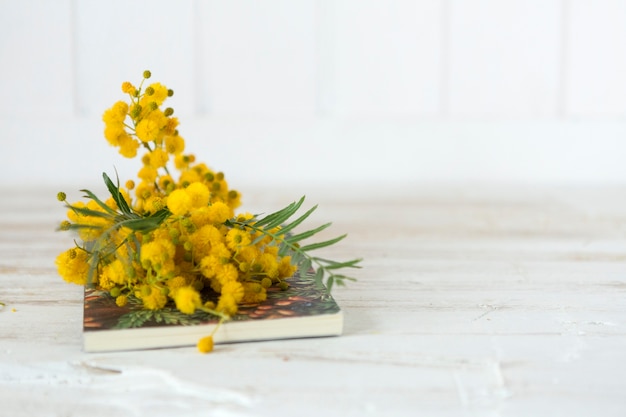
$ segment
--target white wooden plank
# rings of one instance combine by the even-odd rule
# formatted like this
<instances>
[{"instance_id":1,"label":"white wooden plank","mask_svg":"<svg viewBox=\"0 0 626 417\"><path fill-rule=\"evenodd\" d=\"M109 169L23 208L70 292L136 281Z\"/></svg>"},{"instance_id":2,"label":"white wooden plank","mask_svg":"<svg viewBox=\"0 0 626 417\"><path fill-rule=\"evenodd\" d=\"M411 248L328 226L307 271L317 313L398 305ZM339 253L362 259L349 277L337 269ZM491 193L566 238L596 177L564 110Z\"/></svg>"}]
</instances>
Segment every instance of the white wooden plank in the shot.
<instances>
[{"instance_id":1,"label":"white wooden plank","mask_svg":"<svg viewBox=\"0 0 626 417\"><path fill-rule=\"evenodd\" d=\"M440 103L441 18L442 7L439 1L412 1L406 0L390 2L349 0L324 3L321 23L331 27L320 26L321 39L326 42L319 47L331 50L320 55L331 62L321 62L321 66L330 65L332 69L323 71L319 81L323 90L329 90L322 100L322 112L342 116L409 116L432 115L438 112ZM324 31L330 31L332 38L324 35Z\"/></svg>"},{"instance_id":2,"label":"white wooden plank","mask_svg":"<svg viewBox=\"0 0 626 417\"><path fill-rule=\"evenodd\" d=\"M315 9L313 0L296 2L285 0L258 2L246 0L234 2L209 1L199 3L200 26L199 31L199 79L201 98L199 105L202 112L217 116L292 116L297 115L312 116L315 110Z\"/></svg>"},{"instance_id":3,"label":"white wooden plank","mask_svg":"<svg viewBox=\"0 0 626 417\"><path fill-rule=\"evenodd\" d=\"M569 4L568 38L566 92L566 111L569 116L578 117L596 117L607 118L623 117L626 113L626 42L626 3L619 0L602 0L598 1L572 0Z\"/></svg>"},{"instance_id":4,"label":"white wooden plank","mask_svg":"<svg viewBox=\"0 0 626 417\"><path fill-rule=\"evenodd\" d=\"M71 2L67 0L53 2L42 0L31 0L19 1L1 0L0 5L0 89L3 98L0 102L0 118L29 117L49 117L70 116L73 112L71 6Z\"/></svg>"},{"instance_id":5,"label":"white wooden plank","mask_svg":"<svg viewBox=\"0 0 626 417\"><path fill-rule=\"evenodd\" d=\"M175 94L170 103L177 113L192 115L194 110L194 63L193 15L192 0L183 0L173 3L162 0L141 0L135 1L114 0L105 2L76 1L76 81L78 96L78 110L81 116L98 117L104 110L123 97L120 87L123 81L140 82L144 69L150 69L154 75L151 81L157 81L175 90Z\"/></svg>"},{"instance_id":6,"label":"white wooden plank","mask_svg":"<svg viewBox=\"0 0 626 417\"><path fill-rule=\"evenodd\" d=\"M452 0L450 6L449 109L452 117L507 118L553 118L557 112L560 63L559 59L561 2L557 0L514 0L508 1L488 0L466 1Z\"/></svg>"}]
</instances>

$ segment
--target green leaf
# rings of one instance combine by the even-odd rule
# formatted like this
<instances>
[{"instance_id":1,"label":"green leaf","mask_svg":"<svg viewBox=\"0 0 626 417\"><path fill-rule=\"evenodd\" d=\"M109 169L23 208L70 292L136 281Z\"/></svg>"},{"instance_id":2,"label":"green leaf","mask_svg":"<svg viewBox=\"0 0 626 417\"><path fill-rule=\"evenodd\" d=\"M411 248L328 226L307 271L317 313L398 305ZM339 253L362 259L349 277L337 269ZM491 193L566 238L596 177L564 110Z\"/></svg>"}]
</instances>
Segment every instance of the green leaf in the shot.
<instances>
[{"instance_id":1,"label":"green leaf","mask_svg":"<svg viewBox=\"0 0 626 417\"><path fill-rule=\"evenodd\" d=\"M331 275L326 282L326 287L328 292L331 292L332 286L333 288L334 280L334 276Z\"/></svg>"},{"instance_id":2,"label":"green leaf","mask_svg":"<svg viewBox=\"0 0 626 417\"><path fill-rule=\"evenodd\" d=\"M129 228L132 230L142 232L148 232L158 228L161 223L171 215L168 209L163 209L147 217L139 217L133 214L131 218L127 218L126 220L121 220L116 223L116 226L121 226Z\"/></svg>"},{"instance_id":3,"label":"green leaf","mask_svg":"<svg viewBox=\"0 0 626 417\"><path fill-rule=\"evenodd\" d=\"M311 213L316 210L318 206L316 205L310 209L304 214L294 221L285 226L281 228L280 233L283 234L287 233L292 230L299 225L307 218L309 217Z\"/></svg>"},{"instance_id":4,"label":"green leaf","mask_svg":"<svg viewBox=\"0 0 626 417\"><path fill-rule=\"evenodd\" d=\"M345 282L343 281L356 281L354 278L339 274L335 274L331 276L334 278L334 279L337 285L341 285L341 286L345 285Z\"/></svg>"},{"instance_id":5,"label":"green leaf","mask_svg":"<svg viewBox=\"0 0 626 417\"><path fill-rule=\"evenodd\" d=\"M298 242L302 240L310 237L327 228L331 226L332 223L326 223L314 229L295 235L290 236L285 239L285 241L291 244Z\"/></svg>"},{"instance_id":6,"label":"green leaf","mask_svg":"<svg viewBox=\"0 0 626 417\"><path fill-rule=\"evenodd\" d=\"M340 241L346 237L347 235L345 234L332 239L326 241L315 243L300 247L300 251L301 250L305 252L329 246L334 244Z\"/></svg>"},{"instance_id":7,"label":"green leaf","mask_svg":"<svg viewBox=\"0 0 626 417\"><path fill-rule=\"evenodd\" d=\"M292 264L295 265L299 265L302 259L305 255L303 253L299 252L295 252L292 256L291 259Z\"/></svg>"},{"instance_id":8,"label":"green leaf","mask_svg":"<svg viewBox=\"0 0 626 417\"><path fill-rule=\"evenodd\" d=\"M89 198L94 201L102 208L108 213L114 216L118 214L118 213L99 199L95 194L88 190L84 189L79 191L86 193L85 197Z\"/></svg>"},{"instance_id":9,"label":"green leaf","mask_svg":"<svg viewBox=\"0 0 626 417\"><path fill-rule=\"evenodd\" d=\"M278 252L278 256L282 257L287 255L291 249L291 247L284 241L280 243Z\"/></svg>"},{"instance_id":10,"label":"green leaf","mask_svg":"<svg viewBox=\"0 0 626 417\"><path fill-rule=\"evenodd\" d=\"M91 225L79 224L72 224L69 226L69 230L91 229L102 229L102 226Z\"/></svg>"},{"instance_id":11,"label":"green leaf","mask_svg":"<svg viewBox=\"0 0 626 417\"><path fill-rule=\"evenodd\" d=\"M104 218L112 221L114 219L114 215L108 214L110 213L95 210L84 207L80 207L72 206L70 204L69 208L75 212L79 214L84 216L97 217ZM114 214L117 215L117 213Z\"/></svg>"},{"instance_id":12,"label":"green leaf","mask_svg":"<svg viewBox=\"0 0 626 417\"><path fill-rule=\"evenodd\" d=\"M324 275L325 270L322 268L318 268L315 274L314 278L316 283L318 284L322 284L322 282Z\"/></svg>"},{"instance_id":13,"label":"green leaf","mask_svg":"<svg viewBox=\"0 0 626 417\"><path fill-rule=\"evenodd\" d=\"M308 274L311 268L312 264L312 262L310 258L306 257L302 259L298 266L302 274Z\"/></svg>"},{"instance_id":14,"label":"green leaf","mask_svg":"<svg viewBox=\"0 0 626 417\"><path fill-rule=\"evenodd\" d=\"M359 258L348 261L342 262L338 262L316 257L312 259L323 262L327 264L323 267L328 270L334 269L347 268L349 267L354 268L361 268L361 266L357 264L363 260Z\"/></svg>"},{"instance_id":15,"label":"green leaf","mask_svg":"<svg viewBox=\"0 0 626 417\"><path fill-rule=\"evenodd\" d=\"M298 211L304 201L304 197L302 197L291 209L282 214L284 216L280 216L274 219L269 223L265 225L265 229L272 229L278 226L281 226ZM281 229L281 235L287 232ZM309 216L308 213L305 218ZM297 218L296 222L299 220Z\"/></svg>"},{"instance_id":16,"label":"green leaf","mask_svg":"<svg viewBox=\"0 0 626 417\"><path fill-rule=\"evenodd\" d=\"M300 207L303 203L306 197L302 197L298 202L291 203L286 207L280 210L262 218L256 221L255 225L259 227L262 226L266 229L271 229L283 223L295 213Z\"/></svg>"},{"instance_id":17,"label":"green leaf","mask_svg":"<svg viewBox=\"0 0 626 417\"><path fill-rule=\"evenodd\" d=\"M119 179L117 186L113 183L106 173L103 174L104 181L112 197L120 209L124 214L131 214L132 212L128 204L123 196L120 191L119 186Z\"/></svg>"},{"instance_id":18,"label":"green leaf","mask_svg":"<svg viewBox=\"0 0 626 417\"><path fill-rule=\"evenodd\" d=\"M155 229L159 226L159 222L155 222L154 220L147 218L140 218L136 219L130 219L121 221L116 224L120 226L126 227L134 231L147 232Z\"/></svg>"}]
</instances>

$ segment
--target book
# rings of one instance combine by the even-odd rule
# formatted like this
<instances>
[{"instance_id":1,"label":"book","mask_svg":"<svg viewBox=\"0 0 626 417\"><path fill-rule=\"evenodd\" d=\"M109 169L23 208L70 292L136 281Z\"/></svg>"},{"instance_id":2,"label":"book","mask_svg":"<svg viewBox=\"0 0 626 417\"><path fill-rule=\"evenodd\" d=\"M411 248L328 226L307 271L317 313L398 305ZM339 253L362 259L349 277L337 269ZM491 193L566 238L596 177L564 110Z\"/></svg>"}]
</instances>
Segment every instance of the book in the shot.
<instances>
[{"instance_id":1,"label":"book","mask_svg":"<svg viewBox=\"0 0 626 417\"><path fill-rule=\"evenodd\" d=\"M200 311L190 315L185 314L172 307L166 307L160 310L145 310L139 300L131 298L126 306L120 307L115 304L115 299L105 292L86 285L84 301L83 334L83 349L87 352L99 352L192 346L196 345L199 339L212 333L220 320L214 316ZM301 274L297 274L288 280L290 287L284 291L273 287L267 290L267 300L257 304L240 305L238 313L220 325L213 337L215 344L237 342L332 336L341 335L343 327L343 314L337 303L322 284L315 281L313 273ZM202 299L216 299L218 295L206 290Z\"/></svg>"}]
</instances>

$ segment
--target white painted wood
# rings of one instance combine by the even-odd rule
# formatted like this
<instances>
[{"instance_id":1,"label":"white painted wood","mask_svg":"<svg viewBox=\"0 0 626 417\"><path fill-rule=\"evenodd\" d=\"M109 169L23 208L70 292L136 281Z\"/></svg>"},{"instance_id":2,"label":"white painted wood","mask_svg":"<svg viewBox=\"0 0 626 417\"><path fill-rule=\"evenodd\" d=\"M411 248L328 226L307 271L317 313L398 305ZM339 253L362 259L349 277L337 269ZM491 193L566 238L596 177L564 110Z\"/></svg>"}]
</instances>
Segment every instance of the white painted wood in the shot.
<instances>
[{"instance_id":1,"label":"white painted wood","mask_svg":"<svg viewBox=\"0 0 626 417\"><path fill-rule=\"evenodd\" d=\"M449 110L453 117L467 117L483 119L496 118L552 118L556 115L560 71L561 19L561 2L556 0L518 0L500 1L496 0L462 1L451 0L449 10L450 46L449 59Z\"/></svg>"},{"instance_id":2,"label":"white painted wood","mask_svg":"<svg viewBox=\"0 0 626 417\"><path fill-rule=\"evenodd\" d=\"M626 190L622 188L456 188L424 187L298 190L308 192L310 204L321 203L313 222L335 221L331 233L349 233L348 239L331 251L334 257L364 256L364 268L356 273L359 281L334 292L345 313L345 335L334 338L220 345L207 357L190 348L99 354L81 353L81 288L61 282L53 265L55 255L71 244L70 236L52 231L65 212L52 197L56 189L2 188L0 203L0 300L8 304L0 313L0 400L3 414L14 416L50 415L253 416L297 415L308 416L426 415L449 416L623 416L626 411L622 388L626 382L626 308L624 303L626 248ZM276 209L293 198L292 190L258 189L247 194L248 208Z\"/></svg>"},{"instance_id":3,"label":"white painted wood","mask_svg":"<svg viewBox=\"0 0 626 417\"><path fill-rule=\"evenodd\" d=\"M145 67L152 69L155 78L177 91L170 103L181 120L181 130L191 150L243 186L294 184L381 182L428 182L613 183L626 181L626 169L620 157L626 150L624 58L624 5L618 1L491 1L462 2L453 0L379 2L331 1L210 2L189 0L173 3L160 0L94 2L85 0L49 2L0 0L0 90L3 94L0 106L0 184L46 184L71 183L78 187L99 182L101 171L113 172L114 166L125 177L135 175L136 164L121 159L102 139L101 113L122 96L119 87L123 80L137 81ZM281 164L265 163L282 156Z\"/></svg>"},{"instance_id":4,"label":"white painted wood","mask_svg":"<svg viewBox=\"0 0 626 417\"><path fill-rule=\"evenodd\" d=\"M177 113L191 115L195 113L194 102L195 93L194 78L194 49L192 0L177 1L175 5L165 0L141 0L129 2L124 0L114 0L105 2L75 1L75 80L77 92L76 106L78 115L91 118L100 116L104 110L117 100L122 99L120 86L123 81L129 81L135 84L141 82L143 71L149 68L157 80L174 89L175 95L171 103Z\"/></svg>"},{"instance_id":5,"label":"white painted wood","mask_svg":"<svg viewBox=\"0 0 626 417\"><path fill-rule=\"evenodd\" d=\"M309 118L313 115L376 119L400 118L505 119L618 118L624 115L626 84L622 76L626 63L624 52L626 9L620 0L578 1L481 0L474 2L447 0L398 1L386 4L373 1L321 1L222 2L183 0L174 5L163 0L113 1L102 4L82 0L50 2L1 0L0 85L7 99L0 104L0 118L25 117L36 112L55 116L98 116L114 97L121 80L133 80L147 67L175 85L183 100L175 104L184 114L235 117Z\"/></svg>"},{"instance_id":6,"label":"white painted wood","mask_svg":"<svg viewBox=\"0 0 626 417\"><path fill-rule=\"evenodd\" d=\"M623 118L626 113L626 81L623 75L626 71L626 3L618 0L606 0L590 2L583 0L571 0L569 4L570 21L567 34L569 39L567 52L568 68L566 81L567 107L568 116L576 117L607 118Z\"/></svg>"},{"instance_id":7,"label":"white painted wood","mask_svg":"<svg viewBox=\"0 0 626 417\"><path fill-rule=\"evenodd\" d=\"M315 122L238 119L190 119L181 115L180 132L186 139L188 150L215 169L225 172L232 185L238 188L328 183L340 186L368 183L450 183L595 184L617 184L626 182L626 165L622 162L626 124L618 122L429 122L403 123L371 121L350 122L328 120ZM10 152L0 153L0 184L11 184L17 180L24 184L41 185L72 184L74 188L100 186L102 170L113 174L115 167L123 179L134 178L141 165L139 161L122 158L103 138L103 125L98 118L77 123L46 119L37 124L26 124L21 120L0 121L0 130ZM280 165L270 162L282 157Z\"/></svg>"},{"instance_id":8,"label":"white painted wood","mask_svg":"<svg viewBox=\"0 0 626 417\"><path fill-rule=\"evenodd\" d=\"M199 25L198 31L199 53L198 59L199 69L198 81L201 98L199 104L201 113L213 116L264 116L311 117L315 111L315 9L313 0L296 2L285 0L274 0L267 2L244 1L234 2L211 1L198 3Z\"/></svg>"},{"instance_id":9,"label":"white painted wood","mask_svg":"<svg viewBox=\"0 0 626 417\"><path fill-rule=\"evenodd\" d=\"M11 119L17 117L24 119L39 114L55 117L65 117L73 114L73 61L71 19L70 20L71 2L66 0L52 2L43 0L8 1L2 0L0 4L0 88L2 99L0 103L0 117Z\"/></svg>"},{"instance_id":10,"label":"white painted wood","mask_svg":"<svg viewBox=\"0 0 626 417\"><path fill-rule=\"evenodd\" d=\"M322 3L320 46L323 60L321 64L323 77L319 81L323 91L330 90L329 95L321 104L323 113L344 117L357 117L420 116L437 114L440 105L441 33L442 7L439 1L406 1L382 2L374 0L363 1L343 0Z\"/></svg>"}]
</instances>

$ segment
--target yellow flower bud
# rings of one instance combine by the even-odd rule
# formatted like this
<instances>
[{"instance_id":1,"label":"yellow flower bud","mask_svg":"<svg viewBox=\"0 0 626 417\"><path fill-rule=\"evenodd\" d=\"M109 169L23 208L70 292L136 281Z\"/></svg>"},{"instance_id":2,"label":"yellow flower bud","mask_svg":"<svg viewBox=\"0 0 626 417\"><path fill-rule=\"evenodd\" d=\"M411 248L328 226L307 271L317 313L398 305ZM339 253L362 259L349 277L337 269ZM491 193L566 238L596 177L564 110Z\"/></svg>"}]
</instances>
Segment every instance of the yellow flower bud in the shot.
<instances>
[{"instance_id":1,"label":"yellow flower bud","mask_svg":"<svg viewBox=\"0 0 626 417\"><path fill-rule=\"evenodd\" d=\"M208 353L212 351L214 346L213 336L206 336L198 341L197 347L200 353Z\"/></svg>"},{"instance_id":2,"label":"yellow flower bud","mask_svg":"<svg viewBox=\"0 0 626 417\"><path fill-rule=\"evenodd\" d=\"M122 84L122 91L125 93L131 94L135 94L136 90L136 88L129 82L127 81Z\"/></svg>"},{"instance_id":3,"label":"yellow flower bud","mask_svg":"<svg viewBox=\"0 0 626 417\"><path fill-rule=\"evenodd\" d=\"M128 299L126 295L119 295L116 299L116 304L117 306L122 307L126 305L128 300Z\"/></svg>"},{"instance_id":4,"label":"yellow flower bud","mask_svg":"<svg viewBox=\"0 0 626 417\"><path fill-rule=\"evenodd\" d=\"M150 287L146 285L145 285L141 287L141 295L142 297L146 297L150 296L152 291Z\"/></svg>"},{"instance_id":5,"label":"yellow flower bud","mask_svg":"<svg viewBox=\"0 0 626 417\"><path fill-rule=\"evenodd\" d=\"M130 113L131 117L135 119L136 119L141 115L142 107L141 105L137 104L135 104L132 109Z\"/></svg>"},{"instance_id":6,"label":"yellow flower bud","mask_svg":"<svg viewBox=\"0 0 626 417\"><path fill-rule=\"evenodd\" d=\"M157 197L152 202L152 207L155 212L158 211L162 210L165 206L165 205L162 199Z\"/></svg>"}]
</instances>

